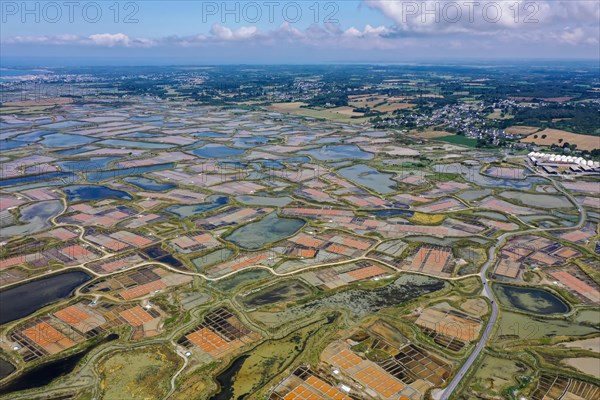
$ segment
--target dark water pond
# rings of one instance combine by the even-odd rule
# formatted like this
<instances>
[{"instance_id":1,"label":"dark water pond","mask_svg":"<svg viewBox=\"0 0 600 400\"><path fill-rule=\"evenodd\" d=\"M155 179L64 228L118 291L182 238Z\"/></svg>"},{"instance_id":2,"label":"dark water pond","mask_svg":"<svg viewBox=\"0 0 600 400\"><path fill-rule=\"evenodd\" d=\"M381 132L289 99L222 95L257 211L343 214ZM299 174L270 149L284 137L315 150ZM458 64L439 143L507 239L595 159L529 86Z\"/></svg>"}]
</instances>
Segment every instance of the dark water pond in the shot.
<instances>
[{"instance_id":1,"label":"dark water pond","mask_svg":"<svg viewBox=\"0 0 600 400\"><path fill-rule=\"evenodd\" d=\"M13 364L2 358L0 358L0 380L4 379L5 378L14 372L16 368Z\"/></svg>"},{"instance_id":2,"label":"dark water pond","mask_svg":"<svg viewBox=\"0 0 600 400\"><path fill-rule=\"evenodd\" d=\"M0 291L0 325L25 317L48 305L55 303L56 301L70 297L75 289L85 282L91 279L91 276L84 272L78 271L73 271L50 276L39 279Z\"/></svg>"},{"instance_id":3,"label":"dark water pond","mask_svg":"<svg viewBox=\"0 0 600 400\"><path fill-rule=\"evenodd\" d=\"M95 185L72 185L74 186L69 186L62 189L65 193L69 202L94 201L110 198L118 198L127 200L131 200L132 198L129 194L123 191L109 188L110 187Z\"/></svg>"}]
</instances>

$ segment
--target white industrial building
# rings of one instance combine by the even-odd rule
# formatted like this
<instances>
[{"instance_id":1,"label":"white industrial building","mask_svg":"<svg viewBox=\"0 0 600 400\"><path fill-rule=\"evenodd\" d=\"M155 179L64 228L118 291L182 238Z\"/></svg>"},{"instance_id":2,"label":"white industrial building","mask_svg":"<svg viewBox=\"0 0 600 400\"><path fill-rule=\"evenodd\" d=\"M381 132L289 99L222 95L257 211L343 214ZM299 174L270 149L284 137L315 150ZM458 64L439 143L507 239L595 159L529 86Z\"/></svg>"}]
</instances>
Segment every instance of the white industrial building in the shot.
<instances>
[{"instance_id":1,"label":"white industrial building","mask_svg":"<svg viewBox=\"0 0 600 400\"><path fill-rule=\"evenodd\" d=\"M564 155L540 153L541 152L530 152L528 156L533 165L542 167L547 171L555 171L555 168L568 167L571 171L587 173L600 172L600 162L585 159L581 157L568 156Z\"/></svg>"}]
</instances>

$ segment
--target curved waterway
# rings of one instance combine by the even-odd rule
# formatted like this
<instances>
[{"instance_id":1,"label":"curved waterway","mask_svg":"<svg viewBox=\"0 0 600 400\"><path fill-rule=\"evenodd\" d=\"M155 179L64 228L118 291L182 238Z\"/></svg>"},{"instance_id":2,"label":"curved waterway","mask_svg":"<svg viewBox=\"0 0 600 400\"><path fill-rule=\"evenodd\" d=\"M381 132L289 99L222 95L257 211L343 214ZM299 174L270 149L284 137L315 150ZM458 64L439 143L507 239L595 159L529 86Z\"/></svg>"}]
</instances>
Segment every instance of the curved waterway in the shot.
<instances>
[{"instance_id":1,"label":"curved waterway","mask_svg":"<svg viewBox=\"0 0 600 400\"><path fill-rule=\"evenodd\" d=\"M5 385L0 388L0 395L46 386L56 379L72 372L81 360L91 351L95 348L101 345L119 338L119 335L112 333L95 345L73 355L40 365L28 370Z\"/></svg>"},{"instance_id":2,"label":"curved waterway","mask_svg":"<svg viewBox=\"0 0 600 400\"><path fill-rule=\"evenodd\" d=\"M220 388L219 392L210 398L210 400L231 400L233 395L233 383L237 374L241 369L244 363L249 356L250 355L243 355L234 360L234 362L223 372L216 377L218 383Z\"/></svg>"}]
</instances>

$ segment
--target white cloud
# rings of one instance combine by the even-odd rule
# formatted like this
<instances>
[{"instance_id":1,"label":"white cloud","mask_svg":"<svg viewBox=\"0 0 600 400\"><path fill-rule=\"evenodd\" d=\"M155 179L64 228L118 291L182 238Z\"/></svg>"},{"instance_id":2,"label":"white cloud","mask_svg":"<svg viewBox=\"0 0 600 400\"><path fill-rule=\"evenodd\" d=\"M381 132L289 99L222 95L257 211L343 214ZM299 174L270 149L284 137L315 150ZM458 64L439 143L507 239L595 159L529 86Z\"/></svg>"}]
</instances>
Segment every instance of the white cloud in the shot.
<instances>
[{"instance_id":1,"label":"white cloud","mask_svg":"<svg viewBox=\"0 0 600 400\"><path fill-rule=\"evenodd\" d=\"M214 24L210 31L214 38L226 41L235 40L245 40L249 39L258 34L258 29L254 26L243 26L235 30L228 28L219 24Z\"/></svg>"},{"instance_id":2,"label":"white cloud","mask_svg":"<svg viewBox=\"0 0 600 400\"><path fill-rule=\"evenodd\" d=\"M548 32L553 32L567 24L598 29L598 22L600 18L600 2L583 0L517 0L513 1L493 0L458 0L454 1L434 0L415 1L411 0L361 0L369 7L379 11L392 21L397 31L406 35L444 35L450 33L456 34L485 35L495 32L532 32L542 30Z\"/></svg>"},{"instance_id":3,"label":"white cloud","mask_svg":"<svg viewBox=\"0 0 600 400\"><path fill-rule=\"evenodd\" d=\"M89 36L57 35L13 36L2 40L1 44L33 44L136 48L217 46L222 43L239 43L258 44L262 46L286 46L291 50L295 46L325 50L329 49L392 50L420 47L425 48L461 49L491 51L495 45L510 49L514 46L581 47L583 51L598 44L600 12L600 2L571 0L507 1L476 0L480 5L473 7L472 18L466 5L474 2L469 0L443 1L421 0L362 0L363 4L384 14L390 21L389 25L371 25L342 27L338 24L311 25L303 29L286 22L273 30L263 31L252 25L233 28L215 23L207 33L184 36L169 36L158 38L133 37L123 33L97 33ZM459 4L462 15L457 19L456 8L442 8L449 3ZM437 10L438 15L428 14L426 10ZM495 15L496 7L500 7L501 12Z\"/></svg>"},{"instance_id":4,"label":"white cloud","mask_svg":"<svg viewBox=\"0 0 600 400\"><path fill-rule=\"evenodd\" d=\"M131 42L130 38L126 35L121 33L113 34L106 33L102 34L95 34L88 37L94 44L102 46L113 47L117 45L121 45L126 47L130 46Z\"/></svg>"},{"instance_id":5,"label":"white cloud","mask_svg":"<svg viewBox=\"0 0 600 400\"><path fill-rule=\"evenodd\" d=\"M566 28L561 32L557 35L557 40L563 43L571 45L580 45L584 44L591 45L598 45L599 42L597 37L592 36L587 33L583 28L578 27L573 29L569 28Z\"/></svg>"}]
</instances>

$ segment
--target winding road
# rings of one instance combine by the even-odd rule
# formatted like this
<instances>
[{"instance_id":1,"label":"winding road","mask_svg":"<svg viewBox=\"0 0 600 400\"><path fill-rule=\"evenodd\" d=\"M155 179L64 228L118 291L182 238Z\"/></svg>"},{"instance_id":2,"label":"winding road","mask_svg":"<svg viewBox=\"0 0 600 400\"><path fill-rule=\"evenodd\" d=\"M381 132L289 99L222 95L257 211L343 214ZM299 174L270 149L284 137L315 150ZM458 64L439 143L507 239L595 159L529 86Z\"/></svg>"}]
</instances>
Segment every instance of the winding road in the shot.
<instances>
[{"instance_id":1,"label":"winding road","mask_svg":"<svg viewBox=\"0 0 600 400\"><path fill-rule=\"evenodd\" d=\"M439 400L448 400L467 374L486 345L496 323L499 311L496 299L494 293L489 284L487 273L490 267L495 264L497 249L503 246L509 237L540 232L545 232L571 230L578 229L582 227L586 220L586 214L584 208L579 205L572 195L565 190L552 179L546 175L538 175L548 179L558 191L566 196L575 206L580 214L580 218L577 224L569 227L547 228L536 228L524 231L512 232L505 233L498 237L497 243L488 250L488 260L481 269L480 276L483 283L483 288L482 295L486 297L491 301L492 311L487 325L477 345L461 368L455 375L446 388L438 392L435 398Z\"/></svg>"}]
</instances>

